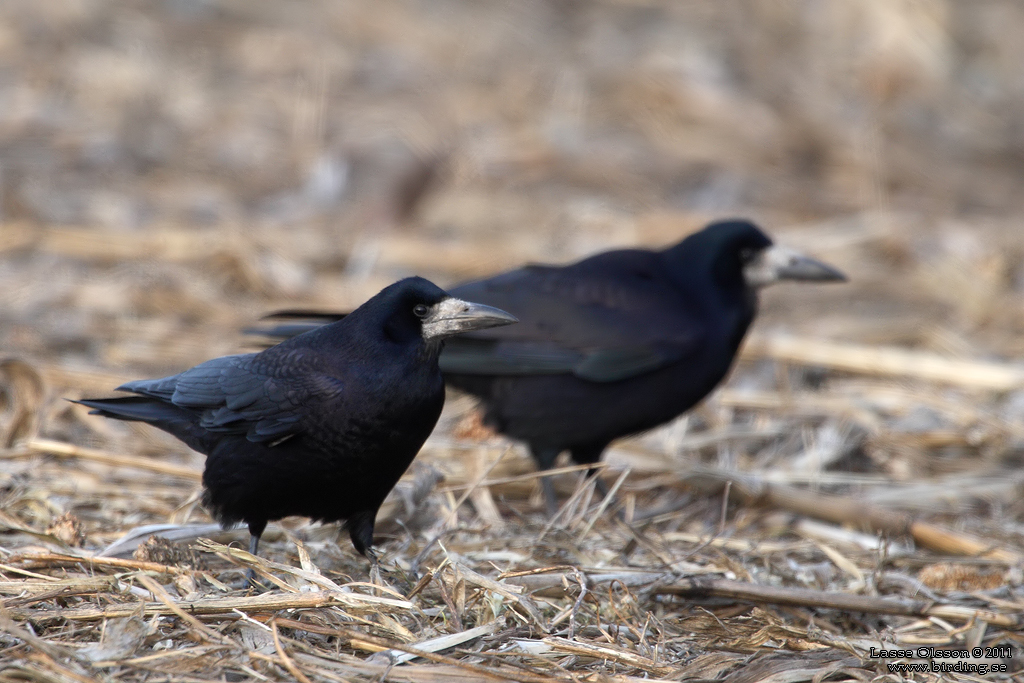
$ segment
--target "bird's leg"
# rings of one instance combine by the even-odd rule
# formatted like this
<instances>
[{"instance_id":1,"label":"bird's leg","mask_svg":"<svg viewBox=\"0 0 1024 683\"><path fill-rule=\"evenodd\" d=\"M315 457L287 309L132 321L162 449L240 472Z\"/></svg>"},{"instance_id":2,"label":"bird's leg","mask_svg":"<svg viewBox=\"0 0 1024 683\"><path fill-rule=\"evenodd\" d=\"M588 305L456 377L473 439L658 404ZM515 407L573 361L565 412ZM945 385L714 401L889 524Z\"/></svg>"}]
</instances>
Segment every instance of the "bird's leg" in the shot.
<instances>
[{"instance_id":1,"label":"bird's leg","mask_svg":"<svg viewBox=\"0 0 1024 683\"><path fill-rule=\"evenodd\" d=\"M557 496L551 476L543 476L541 479L542 491L544 499L546 511L549 518L554 518L559 510L559 505Z\"/></svg>"},{"instance_id":2,"label":"bird's leg","mask_svg":"<svg viewBox=\"0 0 1024 683\"><path fill-rule=\"evenodd\" d=\"M267 523L263 521L261 522L249 522L248 525L250 533L250 539L248 549L249 553L255 556L258 555L258 548L261 537L265 529ZM255 570L251 567L246 570L246 581L249 586L259 589L264 587L257 581Z\"/></svg>"},{"instance_id":3,"label":"bird's leg","mask_svg":"<svg viewBox=\"0 0 1024 683\"><path fill-rule=\"evenodd\" d=\"M257 555L259 542L262 534L258 534L254 532L252 532L250 527L250 540L248 548L248 552L253 555Z\"/></svg>"},{"instance_id":4,"label":"bird's leg","mask_svg":"<svg viewBox=\"0 0 1024 683\"><path fill-rule=\"evenodd\" d=\"M549 518L553 518L559 510L559 506L553 481L550 476L544 475L540 479L547 514ZM531 454L537 465L541 471L552 468L560 452L559 448L551 448L530 446Z\"/></svg>"},{"instance_id":5,"label":"bird's leg","mask_svg":"<svg viewBox=\"0 0 1024 683\"><path fill-rule=\"evenodd\" d=\"M352 515L345 521L344 526L348 530L352 544L357 551L373 561L371 557L374 553L372 549L376 510L360 511Z\"/></svg>"}]
</instances>

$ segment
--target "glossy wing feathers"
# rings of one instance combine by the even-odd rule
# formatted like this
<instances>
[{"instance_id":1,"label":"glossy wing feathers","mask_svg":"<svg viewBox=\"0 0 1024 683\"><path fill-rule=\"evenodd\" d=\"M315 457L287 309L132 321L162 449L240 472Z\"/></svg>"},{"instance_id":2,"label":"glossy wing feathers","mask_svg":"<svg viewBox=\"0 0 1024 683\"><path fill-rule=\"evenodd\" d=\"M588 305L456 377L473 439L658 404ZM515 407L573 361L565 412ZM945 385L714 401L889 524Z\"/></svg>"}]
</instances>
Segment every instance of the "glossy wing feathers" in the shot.
<instances>
[{"instance_id":1,"label":"glossy wing feathers","mask_svg":"<svg viewBox=\"0 0 1024 683\"><path fill-rule=\"evenodd\" d=\"M318 402L328 400L341 393L341 384L316 370L308 354L297 351L281 353L244 354L213 359L175 376L154 380L143 380L128 383L118 388L172 403L177 407L199 411L199 426L212 432L243 433L250 442L265 442L281 438L298 431L310 399L315 395Z\"/></svg>"},{"instance_id":2,"label":"glossy wing feathers","mask_svg":"<svg viewBox=\"0 0 1024 683\"><path fill-rule=\"evenodd\" d=\"M659 265L657 253L634 251L608 253L565 268L532 266L453 289L454 295L507 309L521 319L518 325L466 335L450 343L441 358L441 369L447 373L513 375L570 373L595 382L615 381L644 373L681 359L699 347L705 331L701 322Z\"/></svg>"}]
</instances>

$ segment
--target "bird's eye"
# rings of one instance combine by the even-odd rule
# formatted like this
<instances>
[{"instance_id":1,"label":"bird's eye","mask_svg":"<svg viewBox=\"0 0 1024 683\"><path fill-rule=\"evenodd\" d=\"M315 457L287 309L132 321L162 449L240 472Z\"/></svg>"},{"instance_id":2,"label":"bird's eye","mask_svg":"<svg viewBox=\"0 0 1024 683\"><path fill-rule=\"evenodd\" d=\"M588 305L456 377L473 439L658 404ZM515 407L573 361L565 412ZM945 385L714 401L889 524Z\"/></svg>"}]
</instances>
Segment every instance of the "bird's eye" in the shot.
<instances>
[{"instance_id":1,"label":"bird's eye","mask_svg":"<svg viewBox=\"0 0 1024 683\"><path fill-rule=\"evenodd\" d=\"M748 263L753 260L756 255L756 250L748 248L744 248L739 251L739 258L742 263Z\"/></svg>"},{"instance_id":2,"label":"bird's eye","mask_svg":"<svg viewBox=\"0 0 1024 683\"><path fill-rule=\"evenodd\" d=\"M426 317L429 312L429 307L423 304L418 304L413 307L413 312L417 317L422 318Z\"/></svg>"}]
</instances>

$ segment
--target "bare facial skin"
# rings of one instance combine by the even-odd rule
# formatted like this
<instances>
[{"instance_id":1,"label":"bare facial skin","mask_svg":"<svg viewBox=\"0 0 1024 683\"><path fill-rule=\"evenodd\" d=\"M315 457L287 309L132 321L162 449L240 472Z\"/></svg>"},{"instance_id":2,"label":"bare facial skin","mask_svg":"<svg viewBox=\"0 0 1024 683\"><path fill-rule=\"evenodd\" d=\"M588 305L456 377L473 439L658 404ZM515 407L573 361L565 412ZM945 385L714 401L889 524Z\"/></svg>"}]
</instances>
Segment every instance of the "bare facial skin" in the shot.
<instances>
[{"instance_id":1,"label":"bare facial skin","mask_svg":"<svg viewBox=\"0 0 1024 683\"><path fill-rule=\"evenodd\" d=\"M471 330L492 327L498 324L510 324L518 321L515 317L499 309L450 297L433 306L427 316L423 318L422 333L424 339L430 340L443 338Z\"/></svg>"},{"instance_id":2,"label":"bare facial skin","mask_svg":"<svg viewBox=\"0 0 1024 683\"><path fill-rule=\"evenodd\" d=\"M806 256L796 250L780 245L773 245L757 254L743 269L744 279L749 287L762 288L784 280L823 281L845 281L846 277L835 269L821 262Z\"/></svg>"}]
</instances>

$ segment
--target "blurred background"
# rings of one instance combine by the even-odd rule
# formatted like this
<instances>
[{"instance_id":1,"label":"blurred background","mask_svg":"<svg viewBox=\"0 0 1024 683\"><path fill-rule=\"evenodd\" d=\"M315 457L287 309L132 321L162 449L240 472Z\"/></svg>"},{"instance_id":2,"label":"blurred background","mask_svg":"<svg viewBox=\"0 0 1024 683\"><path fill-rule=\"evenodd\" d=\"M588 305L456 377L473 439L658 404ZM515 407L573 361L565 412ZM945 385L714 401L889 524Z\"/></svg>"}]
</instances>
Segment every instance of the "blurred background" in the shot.
<instances>
[{"instance_id":1,"label":"blurred background","mask_svg":"<svg viewBox=\"0 0 1024 683\"><path fill-rule=\"evenodd\" d=\"M688 430L776 424L746 447L712 439L711 460L721 466L769 469L824 442L830 458L799 461L816 471L853 469L906 480L1019 466L1024 397L1015 363L1024 355L1024 243L1019 222L1024 206L1024 6L1011 0L829 0L811 3L740 0L718 3L645 0L478 2L447 0L256 2L249 0L7 1L0 12L0 350L36 373L43 388L36 403L6 399L6 441L37 432L76 444L176 456L198 467L202 459L160 433L86 417L59 398L106 392L127 378L161 376L246 346L240 331L277 307L347 309L401 276L420 273L444 286L532 261L565 262L619 245L669 245L714 218L750 216L777 238L846 270L852 282L832 287L779 287L765 293L751 346L725 393L680 427L640 441L671 463L700 451L679 446ZM1010 383L979 385L952 366L938 383L894 370L844 375L829 359L791 363L765 345L781 332L812 343L834 342L1002 364ZM837 402L786 411L777 397L828 389ZM30 513L46 520L81 504L74 488L64 506ZM110 520L95 514L96 533L110 533ZM456 401L456 417L472 408Z\"/></svg>"},{"instance_id":2,"label":"blurred background","mask_svg":"<svg viewBox=\"0 0 1024 683\"><path fill-rule=\"evenodd\" d=\"M741 215L848 271L855 282L841 289L770 291L761 329L781 321L821 336L910 345L955 354L1014 357L1024 352L1020 216L1024 191L1024 7L1010 0L826 0L810 3L739 0L719 3L651 0L464 2L458 0L258 2L243 0L54 0L43 3L11 0L0 8L0 347L134 372L168 371L235 347L234 331L276 305L351 306L399 276L418 273L445 285L530 261L563 262L617 245L667 245L713 218Z\"/></svg>"}]
</instances>

